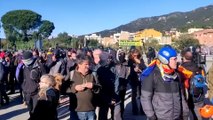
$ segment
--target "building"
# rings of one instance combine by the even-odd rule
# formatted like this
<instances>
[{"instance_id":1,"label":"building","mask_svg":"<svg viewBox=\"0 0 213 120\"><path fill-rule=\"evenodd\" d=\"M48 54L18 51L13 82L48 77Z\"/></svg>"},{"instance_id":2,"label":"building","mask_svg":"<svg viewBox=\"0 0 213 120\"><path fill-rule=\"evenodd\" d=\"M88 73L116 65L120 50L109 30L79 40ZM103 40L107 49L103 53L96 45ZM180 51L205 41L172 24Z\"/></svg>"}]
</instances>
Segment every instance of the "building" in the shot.
<instances>
[{"instance_id":1,"label":"building","mask_svg":"<svg viewBox=\"0 0 213 120\"><path fill-rule=\"evenodd\" d=\"M98 40L99 43L101 43L101 39L102 40L100 35L92 34L90 35L86 35L84 39L87 40Z\"/></svg>"},{"instance_id":2,"label":"building","mask_svg":"<svg viewBox=\"0 0 213 120\"><path fill-rule=\"evenodd\" d=\"M115 43L119 41L120 39L120 37L121 33L117 33L113 34L113 43Z\"/></svg>"},{"instance_id":3,"label":"building","mask_svg":"<svg viewBox=\"0 0 213 120\"><path fill-rule=\"evenodd\" d=\"M205 29L203 30L197 31L192 33L193 37L197 39L198 39L200 44L208 47L212 47L213 45L213 29Z\"/></svg>"},{"instance_id":4,"label":"building","mask_svg":"<svg viewBox=\"0 0 213 120\"><path fill-rule=\"evenodd\" d=\"M120 33L116 33L113 35L114 43L118 42L120 40L132 40L134 37L134 33L131 33L127 31L121 31Z\"/></svg>"},{"instance_id":5,"label":"building","mask_svg":"<svg viewBox=\"0 0 213 120\"><path fill-rule=\"evenodd\" d=\"M171 39L178 39L181 34L179 31L178 32L176 28L171 28L171 30L169 31L165 31L164 35L167 36L171 36Z\"/></svg>"},{"instance_id":6,"label":"building","mask_svg":"<svg viewBox=\"0 0 213 120\"><path fill-rule=\"evenodd\" d=\"M102 38L102 43L101 44L106 47L110 47L108 46L115 44L113 37L114 36L109 36L111 37L106 37Z\"/></svg>"},{"instance_id":7,"label":"building","mask_svg":"<svg viewBox=\"0 0 213 120\"><path fill-rule=\"evenodd\" d=\"M191 34L197 31L203 30L203 28L191 28L189 29L188 30L188 34Z\"/></svg>"},{"instance_id":8,"label":"building","mask_svg":"<svg viewBox=\"0 0 213 120\"><path fill-rule=\"evenodd\" d=\"M157 39L159 42L162 37L162 33L154 29L145 29L140 31L139 31L135 33L134 41L135 40L145 40L145 41L149 39Z\"/></svg>"},{"instance_id":9,"label":"building","mask_svg":"<svg viewBox=\"0 0 213 120\"><path fill-rule=\"evenodd\" d=\"M121 31L120 36L120 40L132 40L134 36L134 33L132 33L125 31Z\"/></svg>"},{"instance_id":10,"label":"building","mask_svg":"<svg viewBox=\"0 0 213 120\"><path fill-rule=\"evenodd\" d=\"M171 44L172 42L172 37L170 36L164 36L158 41L160 45L162 45Z\"/></svg>"}]
</instances>

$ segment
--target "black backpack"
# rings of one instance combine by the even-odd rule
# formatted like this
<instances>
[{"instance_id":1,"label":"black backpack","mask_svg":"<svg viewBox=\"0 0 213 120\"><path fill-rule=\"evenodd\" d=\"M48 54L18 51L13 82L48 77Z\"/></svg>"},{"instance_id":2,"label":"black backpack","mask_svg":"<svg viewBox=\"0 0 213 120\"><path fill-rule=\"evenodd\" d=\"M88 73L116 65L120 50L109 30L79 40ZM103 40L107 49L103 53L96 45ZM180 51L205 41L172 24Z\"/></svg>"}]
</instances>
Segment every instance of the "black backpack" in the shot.
<instances>
[{"instance_id":1,"label":"black backpack","mask_svg":"<svg viewBox=\"0 0 213 120\"><path fill-rule=\"evenodd\" d=\"M30 94L35 94L39 91L38 90L40 79L41 75L42 77L42 72L40 64L37 65L39 66L33 67L32 66L28 67L25 66L23 67L24 71L22 71L27 73L24 73L24 79L22 84L23 92ZM26 72L27 71L29 72Z\"/></svg>"}]
</instances>

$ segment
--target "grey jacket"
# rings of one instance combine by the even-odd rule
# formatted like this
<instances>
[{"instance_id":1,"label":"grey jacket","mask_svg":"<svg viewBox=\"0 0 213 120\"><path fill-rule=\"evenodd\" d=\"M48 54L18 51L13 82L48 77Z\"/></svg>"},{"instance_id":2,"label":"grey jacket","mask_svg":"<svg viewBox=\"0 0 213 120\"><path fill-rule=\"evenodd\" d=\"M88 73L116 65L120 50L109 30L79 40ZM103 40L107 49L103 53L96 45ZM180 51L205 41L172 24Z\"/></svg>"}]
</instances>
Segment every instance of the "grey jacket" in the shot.
<instances>
[{"instance_id":1,"label":"grey jacket","mask_svg":"<svg viewBox=\"0 0 213 120\"><path fill-rule=\"evenodd\" d=\"M63 75L65 75L66 71L66 66L63 60L61 59L57 61L50 69L49 74L51 75L55 75L53 74L59 73Z\"/></svg>"},{"instance_id":2,"label":"grey jacket","mask_svg":"<svg viewBox=\"0 0 213 120\"><path fill-rule=\"evenodd\" d=\"M174 80L170 82L165 82L162 77L160 71L158 67L156 67L151 73L151 74L142 81L142 85L141 94L142 92L141 99L141 103L143 107L143 109L145 113L148 118L156 118L159 120L179 120L183 118L181 117L188 116L188 108L185 101L182 98L181 86L180 85L179 79L178 77ZM184 111L186 115L182 115L183 111Z\"/></svg>"}]
</instances>

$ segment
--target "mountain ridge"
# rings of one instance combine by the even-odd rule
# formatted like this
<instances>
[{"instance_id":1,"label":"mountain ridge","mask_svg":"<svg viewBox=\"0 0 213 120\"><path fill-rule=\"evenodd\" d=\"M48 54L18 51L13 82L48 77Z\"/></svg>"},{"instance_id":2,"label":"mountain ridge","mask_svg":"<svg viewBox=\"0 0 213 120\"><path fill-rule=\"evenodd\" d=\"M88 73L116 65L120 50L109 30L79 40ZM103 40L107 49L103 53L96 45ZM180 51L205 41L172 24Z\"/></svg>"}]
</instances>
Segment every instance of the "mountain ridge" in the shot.
<instances>
[{"instance_id":1,"label":"mountain ridge","mask_svg":"<svg viewBox=\"0 0 213 120\"><path fill-rule=\"evenodd\" d=\"M108 29L98 32L94 32L97 34L102 36L103 37L108 37L113 34L122 31L134 32L138 31L142 29L153 28L162 32L166 30L167 31L171 29L172 28L177 28L177 30L184 31L188 30L187 29L187 28L194 27L209 28L213 28L213 4L206 6L197 8L193 10L186 12L172 12L167 14L156 16L149 17L139 18L130 22L126 24L123 24L119 26L112 29Z\"/></svg>"}]
</instances>

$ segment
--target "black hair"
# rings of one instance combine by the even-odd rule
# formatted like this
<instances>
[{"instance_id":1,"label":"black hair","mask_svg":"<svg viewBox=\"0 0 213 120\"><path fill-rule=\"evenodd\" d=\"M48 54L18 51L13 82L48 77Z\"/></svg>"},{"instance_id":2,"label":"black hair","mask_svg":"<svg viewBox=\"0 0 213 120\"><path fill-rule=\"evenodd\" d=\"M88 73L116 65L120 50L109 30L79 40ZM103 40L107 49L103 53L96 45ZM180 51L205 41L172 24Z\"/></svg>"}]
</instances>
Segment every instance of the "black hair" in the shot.
<instances>
[{"instance_id":1,"label":"black hair","mask_svg":"<svg viewBox=\"0 0 213 120\"><path fill-rule=\"evenodd\" d=\"M77 60L76 58L76 63L79 64L81 64L85 61L89 61L90 63L90 59L91 60L89 56L84 54L80 54L76 56Z\"/></svg>"}]
</instances>

